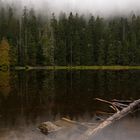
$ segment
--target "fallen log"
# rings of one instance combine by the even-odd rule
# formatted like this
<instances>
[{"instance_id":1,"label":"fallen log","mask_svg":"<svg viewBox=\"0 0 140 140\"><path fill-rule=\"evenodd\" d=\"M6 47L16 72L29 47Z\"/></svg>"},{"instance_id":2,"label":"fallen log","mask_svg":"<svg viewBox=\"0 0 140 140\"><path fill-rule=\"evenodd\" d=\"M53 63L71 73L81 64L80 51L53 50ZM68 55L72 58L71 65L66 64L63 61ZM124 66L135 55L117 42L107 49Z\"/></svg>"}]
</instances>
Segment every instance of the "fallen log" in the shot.
<instances>
[{"instance_id":1,"label":"fallen log","mask_svg":"<svg viewBox=\"0 0 140 140\"><path fill-rule=\"evenodd\" d=\"M62 129L62 128L56 125L51 122L43 122L45 123L41 123L38 127L40 131L41 132L46 135L48 135L50 133L58 131Z\"/></svg>"},{"instance_id":2,"label":"fallen log","mask_svg":"<svg viewBox=\"0 0 140 140\"><path fill-rule=\"evenodd\" d=\"M82 123L68 119L69 118L60 118L62 119L52 122L45 122L41 123L38 127L41 132L46 135L51 134L49 133L54 133L59 132L65 130L69 130L75 128L76 128L84 132L86 130L91 126L93 127L93 125L96 127L95 125L97 125L97 123L92 123L82 122Z\"/></svg>"},{"instance_id":3,"label":"fallen log","mask_svg":"<svg viewBox=\"0 0 140 140\"><path fill-rule=\"evenodd\" d=\"M86 130L80 138L80 140L87 140L91 137L96 135L97 134L102 130L108 126L110 125L117 120L118 120L124 117L128 114L133 111L137 108L140 107L140 99L139 99L135 101L134 102L129 104L128 106L124 108L120 111L116 110L118 111L113 115L100 124L95 128L93 127L94 128L90 127L87 131Z\"/></svg>"}]
</instances>

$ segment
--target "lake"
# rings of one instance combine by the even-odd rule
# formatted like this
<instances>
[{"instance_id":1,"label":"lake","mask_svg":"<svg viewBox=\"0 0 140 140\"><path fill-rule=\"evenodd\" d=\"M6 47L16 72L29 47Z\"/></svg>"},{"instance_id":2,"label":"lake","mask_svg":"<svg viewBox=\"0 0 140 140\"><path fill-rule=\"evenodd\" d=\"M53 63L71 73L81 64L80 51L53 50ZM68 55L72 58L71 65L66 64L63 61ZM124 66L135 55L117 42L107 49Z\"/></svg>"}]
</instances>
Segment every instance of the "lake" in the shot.
<instances>
[{"instance_id":1,"label":"lake","mask_svg":"<svg viewBox=\"0 0 140 140\"><path fill-rule=\"evenodd\" d=\"M20 71L4 72L0 71L0 140L46 140L46 136L42 134L36 129L38 125L42 122L47 121L51 121L56 120L62 117L67 117L74 120L81 121L92 121L93 118L95 118L95 112L99 110L105 110L110 111L104 104L96 101L95 100L96 97L108 100L115 99L121 99L125 100L130 99L140 99L140 70L120 70L115 71L99 70L86 71L82 70L80 71L72 70L74 71L58 70L55 71L51 70L33 70L31 71ZM108 131L98 138L99 140L104 138L104 140L139 140L140 136L140 112L135 112L137 113L132 114L118 122L113 125ZM64 134L64 136L58 136L56 139L64 140L70 138L69 136Z\"/></svg>"}]
</instances>

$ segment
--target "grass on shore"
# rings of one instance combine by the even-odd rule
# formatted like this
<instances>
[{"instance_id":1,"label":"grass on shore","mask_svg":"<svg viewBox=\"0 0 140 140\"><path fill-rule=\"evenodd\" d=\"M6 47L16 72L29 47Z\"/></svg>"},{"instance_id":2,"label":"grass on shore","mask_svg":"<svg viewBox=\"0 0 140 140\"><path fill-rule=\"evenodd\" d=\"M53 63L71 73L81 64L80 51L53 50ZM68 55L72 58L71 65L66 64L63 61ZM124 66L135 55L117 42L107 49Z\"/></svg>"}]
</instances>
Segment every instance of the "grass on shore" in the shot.
<instances>
[{"instance_id":1,"label":"grass on shore","mask_svg":"<svg viewBox=\"0 0 140 140\"><path fill-rule=\"evenodd\" d=\"M140 70L140 66L45 66L33 67L29 66L23 67L17 66L16 65L15 70Z\"/></svg>"}]
</instances>

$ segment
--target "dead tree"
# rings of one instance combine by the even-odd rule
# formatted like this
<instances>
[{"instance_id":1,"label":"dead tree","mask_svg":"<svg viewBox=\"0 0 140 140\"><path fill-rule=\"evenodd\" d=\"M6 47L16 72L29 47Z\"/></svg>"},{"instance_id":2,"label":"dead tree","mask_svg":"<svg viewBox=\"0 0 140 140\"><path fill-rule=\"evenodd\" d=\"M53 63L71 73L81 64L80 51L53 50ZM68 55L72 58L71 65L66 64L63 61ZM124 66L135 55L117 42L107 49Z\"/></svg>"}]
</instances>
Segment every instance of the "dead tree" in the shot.
<instances>
[{"instance_id":1,"label":"dead tree","mask_svg":"<svg viewBox=\"0 0 140 140\"><path fill-rule=\"evenodd\" d=\"M53 122L45 122L40 125L39 128L42 133L47 134L56 132L65 130L65 129L69 130L69 128L72 128L77 127L78 129L81 128L85 131L82 132L82 135L80 135L79 140L89 140L92 136L96 136L98 134L105 128L109 126L114 122L124 117L128 114L134 111L139 108L140 108L140 98L139 100L131 101L129 100L125 101L121 100L117 100L107 101L102 99L96 98L96 100L109 104L110 106L115 112L112 116L112 113L107 113L107 114L111 115L107 119L103 120L102 120L98 123L90 123L90 124L86 122L87 123L81 123L67 119L68 118L63 118L60 120L56 121L52 123ZM104 113L106 114L106 112L102 112Z\"/></svg>"},{"instance_id":2,"label":"dead tree","mask_svg":"<svg viewBox=\"0 0 140 140\"><path fill-rule=\"evenodd\" d=\"M90 128L86 131L84 133L80 138L80 140L87 140L91 137L96 135L97 134L102 130L108 126L110 125L117 120L118 120L124 117L128 114L132 112L137 108L140 107L140 99L136 100L128 105L128 106L123 108L121 111L117 109L119 108L117 106L116 108L115 102L110 102L100 99L96 99L110 104L113 106L114 110L117 110L117 112L113 115L100 124L95 128L96 127L91 128L93 127Z\"/></svg>"}]
</instances>

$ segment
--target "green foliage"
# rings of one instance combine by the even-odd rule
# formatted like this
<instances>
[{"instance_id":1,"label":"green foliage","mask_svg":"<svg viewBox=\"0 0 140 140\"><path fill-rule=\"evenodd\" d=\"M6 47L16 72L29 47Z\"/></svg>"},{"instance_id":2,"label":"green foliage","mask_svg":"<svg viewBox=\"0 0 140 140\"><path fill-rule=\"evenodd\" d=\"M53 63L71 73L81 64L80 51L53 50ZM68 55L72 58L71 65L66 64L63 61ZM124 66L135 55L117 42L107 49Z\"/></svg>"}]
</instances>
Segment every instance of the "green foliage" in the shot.
<instances>
[{"instance_id":1,"label":"green foliage","mask_svg":"<svg viewBox=\"0 0 140 140\"><path fill-rule=\"evenodd\" d=\"M52 14L52 18L50 20L42 15L38 15L34 9L27 9L26 6L23 10L22 16L16 16L16 10L12 7L7 6L7 9L1 6L0 11L0 40L5 37L8 41L9 45L9 51L10 63L11 65L28 66L41 66L45 65L56 66L72 66L107 65L140 65L140 16L133 15L127 18L125 17L117 17L108 19L104 19L100 17L89 16L89 18L82 16L78 15L78 13L74 14L72 12L68 15L62 12L58 18L55 17L55 14Z\"/></svg>"}]
</instances>

